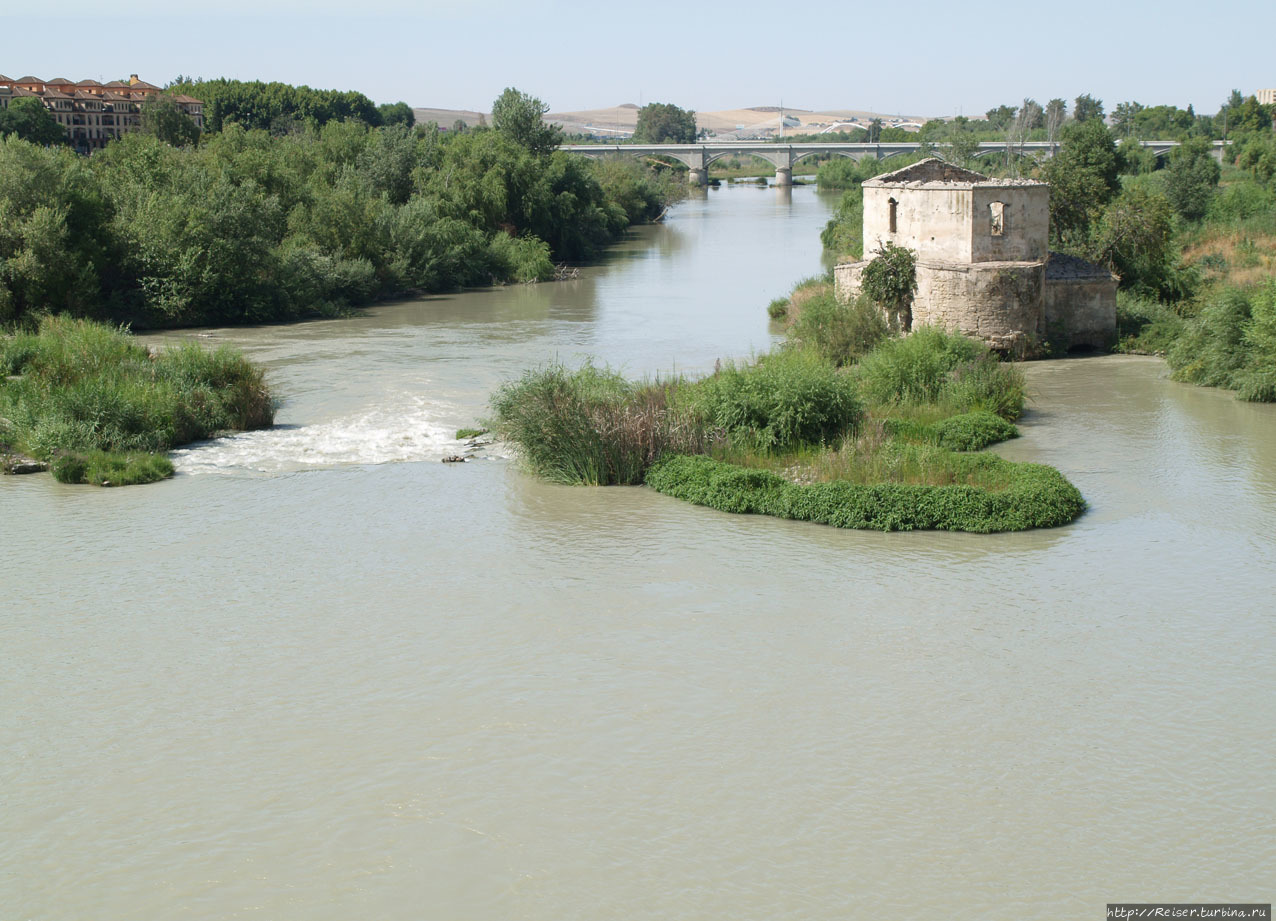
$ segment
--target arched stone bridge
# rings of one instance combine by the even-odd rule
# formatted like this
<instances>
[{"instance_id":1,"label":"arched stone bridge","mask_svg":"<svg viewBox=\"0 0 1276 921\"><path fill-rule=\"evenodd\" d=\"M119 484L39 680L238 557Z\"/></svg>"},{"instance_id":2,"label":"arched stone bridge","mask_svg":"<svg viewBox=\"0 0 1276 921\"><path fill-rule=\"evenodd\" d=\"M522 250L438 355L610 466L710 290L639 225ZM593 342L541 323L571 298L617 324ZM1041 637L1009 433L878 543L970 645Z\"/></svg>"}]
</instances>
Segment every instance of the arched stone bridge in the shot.
<instances>
[{"instance_id":1,"label":"arched stone bridge","mask_svg":"<svg viewBox=\"0 0 1276 921\"><path fill-rule=\"evenodd\" d=\"M689 169L689 182L693 185L703 185L707 182L709 165L727 156L751 155L770 162L775 168L775 185L792 185L792 167L803 159L818 155L844 156L857 160L872 158L880 160L898 154L916 152L922 145L916 142L880 143L810 143L788 144L755 141L730 143L646 145L637 144L563 145L561 150L597 158L613 155L636 156L665 156L685 164ZM1018 144L1003 142L981 142L978 146L978 155L1004 153L1008 146L1023 153L1049 157L1058 149L1058 143L1031 141ZM1165 156L1180 142L1150 140L1137 142L1160 158ZM1221 161L1224 141L1214 141L1214 156Z\"/></svg>"}]
</instances>

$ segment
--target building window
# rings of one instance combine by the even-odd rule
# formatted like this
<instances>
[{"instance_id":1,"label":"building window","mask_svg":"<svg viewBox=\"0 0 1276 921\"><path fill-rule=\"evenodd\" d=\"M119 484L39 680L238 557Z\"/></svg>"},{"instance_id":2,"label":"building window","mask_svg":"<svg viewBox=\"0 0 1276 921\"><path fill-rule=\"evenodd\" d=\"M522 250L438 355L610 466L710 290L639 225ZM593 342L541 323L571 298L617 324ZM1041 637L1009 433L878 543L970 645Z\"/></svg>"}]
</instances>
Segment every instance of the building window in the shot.
<instances>
[{"instance_id":1,"label":"building window","mask_svg":"<svg viewBox=\"0 0 1276 921\"><path fill-rule=\"evenodd\" d=\"M897 202L893 197L888 200L888 232L892 234L897 233Z\"/></svg>"},{"instance_id":2,"label":"building window","mask_svg":"<svg viewBox=\"0 0 1276 921\"><path fill-rule=\"evenodd\" d=\"M989 204L990 214L990 234L993 236L1003 236L1005 229L1004 203L996 201Z\"/></svg>"}]
</instances>

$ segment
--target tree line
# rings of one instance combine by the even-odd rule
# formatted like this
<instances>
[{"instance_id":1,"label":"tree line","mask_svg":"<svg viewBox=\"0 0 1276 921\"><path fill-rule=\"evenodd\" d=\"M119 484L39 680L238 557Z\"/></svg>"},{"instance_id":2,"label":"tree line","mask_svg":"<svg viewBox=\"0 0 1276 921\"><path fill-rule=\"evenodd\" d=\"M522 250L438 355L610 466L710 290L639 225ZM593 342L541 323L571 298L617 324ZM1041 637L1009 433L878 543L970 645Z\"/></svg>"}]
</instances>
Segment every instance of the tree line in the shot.
<instances>
[{"instance_id":1,"label":"tree line","mask_svg":"<svg viewBox=\"0 0 1276 921\"><path fill-rule=\"evenodd\" d=\"M361 117L331 115L320 125L314 108L304 123L279 131L279 110L268 108L250 117L223 107L219 124L196 142L169 143L154 131L128 135L86 159L64 147L40 146L11 133L0 140L0 324L13 324L49 311L150 326L250 323L337 312L397 292L450 290L465 286L551 278L556 262L589 260L630 225L656 217L682 191L678 180L631 161L589 161L557 151L558 130L542 123L543 103L510 88L494 104L493 127L454 134L403 122L374 126Z\"/></svg>"}]
</instances>

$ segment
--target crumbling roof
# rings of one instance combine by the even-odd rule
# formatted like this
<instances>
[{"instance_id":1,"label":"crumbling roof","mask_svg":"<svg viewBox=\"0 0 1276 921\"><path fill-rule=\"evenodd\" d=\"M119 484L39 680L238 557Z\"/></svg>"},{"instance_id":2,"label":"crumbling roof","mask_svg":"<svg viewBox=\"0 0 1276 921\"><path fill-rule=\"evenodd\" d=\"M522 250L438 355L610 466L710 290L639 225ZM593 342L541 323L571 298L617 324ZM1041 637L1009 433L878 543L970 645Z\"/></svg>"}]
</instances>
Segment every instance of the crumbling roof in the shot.
<instances>
[{"instance_id":1,"label":"crumbling roof","mask_svg":"<svg viewBox=\"0 0 1276 921\"><path fill-rule=\"evenodd\" d=\"M930 157L895 171L874 177L871 181L877 183L948 182L958 182L969 183L989 181L989 177L974 171L956 166L936 157Z\"/></svg>"},{"instance_id":2,"label":"crumbling roof","mask_svg":"<svg viewBox=\"0 0 1276 921\"><path fill-rule=\"evenodd\" d=\"M895 171L874 177L863 184L867 187L922 186L930 184L941 184L956 188L990 187L1008 187L1045 186L1040 181L1026 179L998 179L948 163L942 159L931 157Z\"/></svg>"},{"instance_id":3,"label":"crumbling roof","mask_svg":"<svg viewBox=\"0 0 1276 921\"><path fill-rule=\"evenodd\" d=\"M1107 280L1117 277L1104 266L1070 255L1051 251L1049 257L1046 268L1046 280L1072 280L1095 279Z\"/></svg>"}]
</instances>

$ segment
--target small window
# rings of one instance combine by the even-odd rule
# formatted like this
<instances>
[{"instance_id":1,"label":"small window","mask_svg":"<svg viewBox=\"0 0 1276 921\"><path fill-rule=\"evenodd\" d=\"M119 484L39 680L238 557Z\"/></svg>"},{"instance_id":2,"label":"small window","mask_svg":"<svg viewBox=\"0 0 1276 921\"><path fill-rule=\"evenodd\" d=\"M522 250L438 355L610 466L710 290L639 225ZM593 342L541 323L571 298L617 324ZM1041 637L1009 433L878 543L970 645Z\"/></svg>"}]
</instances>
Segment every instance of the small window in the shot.
<instances>
[{"instance_id":1,"label":"small window","mask_svg":"<svg viewBox=\"0 0 1276 921\"><path fill-rule=\"evenodd\" d=\"M1004 236L1005 226L1004 203L998 201L990 203L990 232L992 236Z\"/></svg>"},{"instance_id":2,"label":"small window","mask_svg":"<svg viewBox=\"0 0 1276 921\"><path fill-rule=\"evenodd\" d=\"M891 197L888 201L888 232L892 234L897 233L897 201Z\"/></svg>"}]
</instances>

